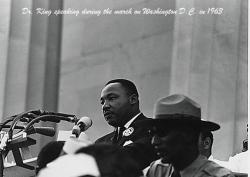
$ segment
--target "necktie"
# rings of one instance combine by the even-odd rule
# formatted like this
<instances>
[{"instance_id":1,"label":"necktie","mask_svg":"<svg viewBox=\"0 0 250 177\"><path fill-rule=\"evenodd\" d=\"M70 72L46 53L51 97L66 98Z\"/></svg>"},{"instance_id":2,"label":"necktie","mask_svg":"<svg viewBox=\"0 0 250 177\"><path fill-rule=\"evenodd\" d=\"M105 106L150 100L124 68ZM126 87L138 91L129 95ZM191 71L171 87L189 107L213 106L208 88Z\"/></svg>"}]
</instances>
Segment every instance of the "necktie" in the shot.
<instances>
[{"instance_id":1,"label":"necktie","mask_svg":"<svg viewBox=\"0 0 250 177\"><path fill-rule=\"evenodd\" d=\"M123 127L119 127L119 129L117 137L117 141L118 143L121 139L123 134L123 131L127 128Z\"/></svg>"}]
</instances>

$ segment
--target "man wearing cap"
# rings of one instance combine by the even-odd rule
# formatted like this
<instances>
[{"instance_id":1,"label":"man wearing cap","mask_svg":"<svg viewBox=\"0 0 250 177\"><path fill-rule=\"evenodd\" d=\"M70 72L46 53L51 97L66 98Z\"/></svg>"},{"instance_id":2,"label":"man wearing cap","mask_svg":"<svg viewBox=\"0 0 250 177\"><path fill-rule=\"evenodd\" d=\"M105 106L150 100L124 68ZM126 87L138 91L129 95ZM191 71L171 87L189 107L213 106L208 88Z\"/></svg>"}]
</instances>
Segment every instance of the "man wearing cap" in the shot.
<instances>
[{"instance_id":1,"label":"man wearing cap","mask_svg":"<svg viewBox=\"0 0 250 177\"><path fill-rule=\"evenodd\" d=\"M154 118L151 120L142 121L142 125L151 127L152 136L152 142L159 157L161 157L160 163L164 165L157 166L157 163L152 163L147 174L147 177L189 177L193 176L198 177L207 177L211 176L216 177L230 177L234 176L230 170L220 166L214 162L210 161L204 156L199 153L198 142L200 132L205 131L213 131L217 130L221 127L215 123L201 120L201 110L198 104L189 98L183 95L175 94L160 99L156 102L154 110Z\"/></svg>"},{"instance_id":2,"label":"man wearing cap","mask_svg":"<svg viewBox=\"0 0 250 177\"><path fill-rule=\"evenodd\" d=\"M140 111L139 106L139 96L136 87L134 83L128 80L124 79L116 79L108 82L102 90L100 100L104 117L108 124L114 127L114 131L98 139L95 143L104 143L113 144L121 146L124 151L128 152L131 156L139 165L141 169L143 169L151 164L150 163L158 158L151 143L151 139L147 128L137 125L137 122L149 119L143 115Z\"/></svg>"}]
</instances>

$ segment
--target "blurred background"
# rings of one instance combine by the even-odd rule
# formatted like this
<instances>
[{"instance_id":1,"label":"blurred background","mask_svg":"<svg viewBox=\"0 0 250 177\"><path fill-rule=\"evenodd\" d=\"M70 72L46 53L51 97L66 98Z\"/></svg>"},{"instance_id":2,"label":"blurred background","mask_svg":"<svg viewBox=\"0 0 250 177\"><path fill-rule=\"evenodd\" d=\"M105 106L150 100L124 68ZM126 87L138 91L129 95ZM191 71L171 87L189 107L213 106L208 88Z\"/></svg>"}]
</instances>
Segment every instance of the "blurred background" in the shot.
<instances>
[{"instance_id":1,"label":"blurred background","mask_svg":"<svg viewBox=\"0 0 250 177\"><path fill-rule=\"evenodd\" d=\"M152 117L154 103L160 97L175 93L185 94L197 101L201 105L203 119L218 122L222 128L214 134L213 158L224 160L237 153L241 152L243 140L247 138L248 99L247 81L248 17L248 0L242 0L122 0L0 0L0 122L4 121L6 117L31 109L41 109L72 114L79 116L89 116L93 121L93 126L86 132L92 141L108 132L112 131L112 127L108 126L102 115L100 101L100 93L104 85L108 80L116 78L126 78L132 80L137 86L139 92L142 112L148 117ZM119 15L115 14L105 15L55 15L37 14L37 8L54 11L58 9L71 10L103 10L108 8L112 10L128 9L139 10L146 8L155 9L159 8L177 10L184 7L187 13L174 15ZM32 151L36 153L50 138L35 135L37 142ZM73 124L64 122L55 125L50 124L60 130L71 130ZM195 9L196 14L187 14L191 7ZM219 8L223 9L221 14L215 14ZM24 8L29 9L32 14L24 12ZM204 15L198 14L201 10L205 11ZM213 13L211 8L218 9Z\"/></svg>"}]
</instances>

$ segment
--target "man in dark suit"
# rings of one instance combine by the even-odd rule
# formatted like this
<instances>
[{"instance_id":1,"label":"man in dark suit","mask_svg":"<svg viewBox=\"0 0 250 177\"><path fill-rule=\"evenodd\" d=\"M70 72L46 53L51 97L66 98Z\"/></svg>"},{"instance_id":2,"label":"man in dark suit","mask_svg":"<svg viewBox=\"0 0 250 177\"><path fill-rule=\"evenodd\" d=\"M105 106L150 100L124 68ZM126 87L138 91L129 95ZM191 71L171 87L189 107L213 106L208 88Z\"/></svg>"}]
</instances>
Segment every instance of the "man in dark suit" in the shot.
<instances>
[{"instance_id":1,"label":"man in dark suit","mask_svg":"<svg viewBox=\"0 0 250 177\"><path fill-rule=\"evenodd\" d=\"M151 144L151 140L149 134L148 129L140 126L136 125L137 122L147 119L140 111L139 106L138 92L134 83L128 80L124 79L116 79L108 82L105 86L102 91L100 100L102 105L102 109L104 117L108 124L114 127L114 131L98 139L95 143L105 143L118 145L122 147L124 151L128 152L138 163L141 169L143 169L149 165L152 161L158 159Z\"/></svg>"}]
</instances>

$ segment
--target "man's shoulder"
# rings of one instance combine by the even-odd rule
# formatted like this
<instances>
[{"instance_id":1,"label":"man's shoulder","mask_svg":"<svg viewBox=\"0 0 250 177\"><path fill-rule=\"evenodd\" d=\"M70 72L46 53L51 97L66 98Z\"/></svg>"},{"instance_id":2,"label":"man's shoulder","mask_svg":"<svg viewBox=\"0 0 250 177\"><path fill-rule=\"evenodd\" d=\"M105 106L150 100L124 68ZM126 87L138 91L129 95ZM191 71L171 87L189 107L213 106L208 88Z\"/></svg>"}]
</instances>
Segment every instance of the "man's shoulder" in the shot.
<instances>
[{"instance_id":1,"label":"man's shoulder","mask_svg":"<svg viewBox=\"0 0 250 177\"><path fill-rule=\"evenodd\" d=\"M135 119L136 121L141 120L149 119L151 118L147 117L142 113L137 117L139 118Z\"/></svg>"},{"instance_id":2,"label":"man's shoulder","mask_svg":"<svg viewBox=\"0 0 250 177\"><path fill-rule=\"evenodd\" d=\"M232 177L234 176L232 172L228 169L219 165L216 163L212 161L208 160L207 159L207 163L204 166L203 171L209 175L209 176L220 177L225 177L227 176Z\"/></svg>"},{"instance_id":3,"label":"man's shoulder","mask_svg":"<svg viewBox=\"0 0 250 177\"><path fill-rule=\"evenodd\" d=\"M132 132L130 136L129 136L126 138L134 141L139 139L151 142L151 140L149 134L149 129L147 127L141 126L140 122L149 119L146 117L141 113L132 123L129 127L131 129L132 127Z\"/></svg>"},{"instance_id":4,"label":"man's shoulder","mask_svg":"<svg viewBox=\"0 0 250 177\"><path fill-rule=\"evenodd\" d=\"M141 125L141 121L142 122L146 120L151 119L143 115L143 113L142 113L132 122L131 126L135 127L136 128L149 129Z\"/></svg>"},{"instance_id":5,"label":"man's shoulder","mask_svg":"<svg viewBox=\"0 0 250 177\"><path fill-rule=\"evenodd\" d=\"M94 142L96 143L111 143L112 141L113 135L114 137L114 132L110 132L112 133L109 133L99 138Z\"/></svg>"}]
</instances>

